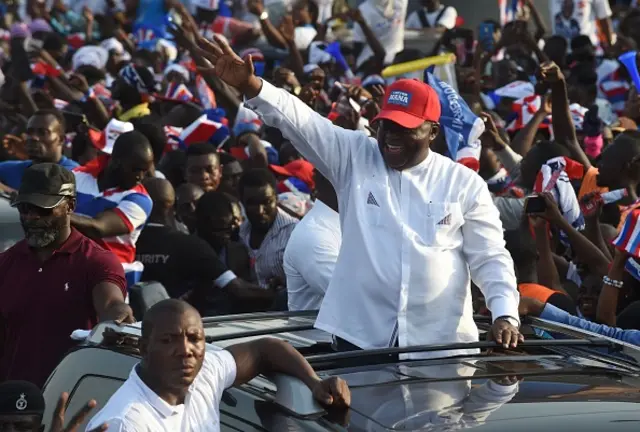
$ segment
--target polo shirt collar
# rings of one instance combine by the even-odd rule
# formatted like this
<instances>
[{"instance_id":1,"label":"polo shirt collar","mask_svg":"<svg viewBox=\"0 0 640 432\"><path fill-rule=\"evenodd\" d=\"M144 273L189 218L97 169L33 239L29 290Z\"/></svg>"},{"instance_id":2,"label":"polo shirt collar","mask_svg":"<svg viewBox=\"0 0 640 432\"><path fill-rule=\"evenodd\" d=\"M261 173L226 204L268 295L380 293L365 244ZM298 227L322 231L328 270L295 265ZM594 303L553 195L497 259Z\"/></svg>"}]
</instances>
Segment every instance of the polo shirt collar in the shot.
<instances>
[{"instance_id":1,"label":"polo shirt collar","mask_svg":"<svg viewBox=\"0 0 640 432\"><path fill-rule=\"evenodd\" d=\"M161 398L143 382L137 373L140 362L132 368L129 378L138 389L145 400L143 402L147 403L165 418L175 415L182 411L176 406L172 406Z\"/></svg>"}]
</instances>

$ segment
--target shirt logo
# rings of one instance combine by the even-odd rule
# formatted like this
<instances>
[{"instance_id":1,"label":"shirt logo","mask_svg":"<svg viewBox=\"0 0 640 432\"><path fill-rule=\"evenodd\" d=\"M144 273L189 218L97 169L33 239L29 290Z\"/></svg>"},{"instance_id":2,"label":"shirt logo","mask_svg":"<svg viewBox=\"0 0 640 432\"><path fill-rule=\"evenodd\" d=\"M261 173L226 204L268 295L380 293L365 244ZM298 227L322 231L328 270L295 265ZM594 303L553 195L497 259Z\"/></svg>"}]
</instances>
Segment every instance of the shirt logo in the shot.
<instances>
[{"instance_id":1,"label":"shirt logo","mask_svg":"<svg viewBox=\"0 0 640 432\"><path fill-rule=\"evenodd\" d=\"M69 284L67 281L64 286L64 290L65 292L69 290Z\"/></svg>"},{"instance_id":2,"label":"shirt logo","mask_svg":"<svg viewBox=\"0 0 640 432\"><path fill-rule=\"evenodd\" d=\"M22 411L26 409L28 404L24 393L21 393L15 404L15 406L17 410Z\"/></svg>"},{"instance_id":3,"label":"shirt logo","mask_svg":"<svg viewBox=\"0 0 640 432\"><path fill-rule=\"evenodd\" d=\"M410 103L411 98L412 94L402 91L396 91L391 92L387 101L388 104L393 104L402 106L407 107Z\"/></svg>"},{"instance_id":4,"label":"shirt logo","mask_svg":"<svg viewBox=\"0 0 640 432\"><path fill-rule=\"evenodd\" d=\"M380 207L372 193L373 192L370 192L367 199L367 204L373 205L379 207Z\"/></svg>"},{"instance_id":5,"label":"shirt logo","mask_svg":"<svg viewBox=\"0 0 640 432\"><path fill-rule=\"evenodd\" d=\"M446 226L451 225L451 214L448 214L448 215L438 222L437 225L441 225L443 226L448 225Z\"/></svg>"}]
</instances>

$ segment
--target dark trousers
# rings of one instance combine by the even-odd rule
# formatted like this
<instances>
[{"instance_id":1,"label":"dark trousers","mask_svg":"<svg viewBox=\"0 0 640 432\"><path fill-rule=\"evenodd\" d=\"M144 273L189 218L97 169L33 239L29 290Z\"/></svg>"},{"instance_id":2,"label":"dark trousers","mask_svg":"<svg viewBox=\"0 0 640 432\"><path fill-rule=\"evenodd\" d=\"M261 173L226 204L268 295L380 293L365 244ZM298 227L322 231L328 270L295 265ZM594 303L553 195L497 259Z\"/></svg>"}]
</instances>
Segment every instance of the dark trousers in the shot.
<instances>
[{"instance_id":1,"label":"dark trousers","mask_svg":"<svg viewBox=\"0 0 640 432\"><path fill-rule=\"evenodd\" d=\"M353 363L354 366L361 366L365 362L378 363L399 362L399 354L384 354L382 355L378 355L366 357L366 360L356 358L347 360L344 361L349 364ZM334 335L332 347L334 351L341 352L358 351L363 349L339 337ZM397 340L394 346L398 346Z\"/></svg>"}]
</instances>

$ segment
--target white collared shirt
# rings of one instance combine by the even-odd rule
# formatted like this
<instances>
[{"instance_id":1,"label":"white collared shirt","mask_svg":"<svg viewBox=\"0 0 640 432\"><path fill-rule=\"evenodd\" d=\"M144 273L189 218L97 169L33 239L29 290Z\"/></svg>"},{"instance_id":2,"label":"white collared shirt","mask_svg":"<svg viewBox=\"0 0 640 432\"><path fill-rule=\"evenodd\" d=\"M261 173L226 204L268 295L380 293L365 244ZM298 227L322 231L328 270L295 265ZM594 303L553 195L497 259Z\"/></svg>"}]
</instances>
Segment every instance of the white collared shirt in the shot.
<instances>
[{"instance_id":1,"label":"white collared shirt","mask_svg":"<svg viewBox=\"0 0 640 432\"><path fill-rule=\"evenodd\" d=\"M319 309L333 273L340 249L341 241L340 221L338 213L319 200L316 200L314 206L296 226L291 235L285 251L283 264L286 277L288 296L288 309L291 311Z\"/></svg>"},{"instance_id":2,"label":"white collared shirt","mask_svg":"<svg viewBox=\"0 0 640 432\"><path fill-rule=\"evenodd\" d=\"M201 370L190 387L184 404L173 406L164 401L141 380L136 371L137 364L132 370L128 379L112 396L107 403L92 419L87 426L86 431L90 431L103 423L107 423L109 432L174 432L179 431L202 432L218 432L220 428L219 405L224 390L232 386L236 376L236 361L230 352L207 345L207 349Z\"/></svg>"},{"instance_id":3,"label":"white collared shirt","mask_svg":"<svg viewBox=\"0 0 640 432\"><path fill-rule=\"evenodd\" d=\"M432 151L419 165L401 172L386 167L376 140L359 132L342 129L313 111L296 97L264 81L260 94L246 103L261 115L265 124L280 129L285 137L333 184L338 196L343 242L336 266L315 325L362 348L382 348L394 344L397 333L400 346L478 341L479 334L473 318L470 282L471 277L482 291L494 318L508 316L517 322L519 298L512 259L506 249L499 215L486 184L475 172ZM464 351L448 351L446 355L474 353ZM424 357L442 356L442 353L427 353Z\"/></svg>"}]
</instances>

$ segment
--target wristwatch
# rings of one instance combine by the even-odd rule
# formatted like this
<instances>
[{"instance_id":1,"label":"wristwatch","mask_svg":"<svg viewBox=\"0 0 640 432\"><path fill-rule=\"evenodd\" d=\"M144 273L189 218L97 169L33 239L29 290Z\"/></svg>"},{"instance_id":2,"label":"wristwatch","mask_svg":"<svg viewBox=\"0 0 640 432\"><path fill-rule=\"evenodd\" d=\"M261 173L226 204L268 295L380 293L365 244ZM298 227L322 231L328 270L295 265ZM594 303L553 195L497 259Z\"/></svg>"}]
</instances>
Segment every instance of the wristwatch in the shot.
<instances>
[{"instance_id":1,"label":"wristwatch","mask_svg":"<svg viewBox=\"0 0 640 432\"><path fill-rule=\"evenodd\" d=\"M260 14L259 19L260 21L264 21L264 20L268 19L269 15L267 11L264 11Z\"/></svg>"},{"instance_id":2,"label":"wristwatch","mask_svg":"<svg viewBox=\"0 0 640 432\"><path fill-rule=\"evenodd\" d=\"M504 320L508 322L512 325L517 328L519 328L519 322L514 318L510 316L508 316L504 315L506 316L501 316L495 319L494 322L498 320Z\"/></svg>"}]
</instances>

